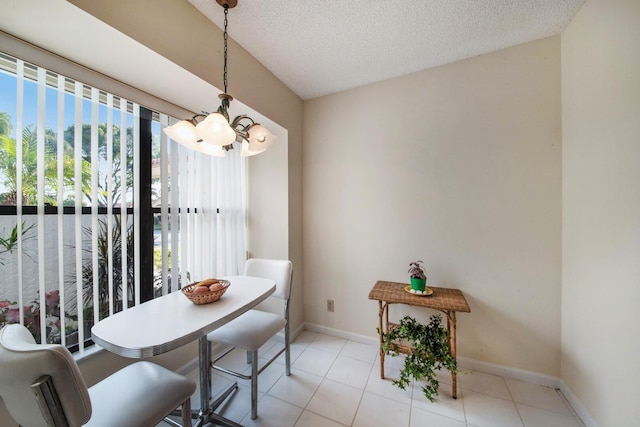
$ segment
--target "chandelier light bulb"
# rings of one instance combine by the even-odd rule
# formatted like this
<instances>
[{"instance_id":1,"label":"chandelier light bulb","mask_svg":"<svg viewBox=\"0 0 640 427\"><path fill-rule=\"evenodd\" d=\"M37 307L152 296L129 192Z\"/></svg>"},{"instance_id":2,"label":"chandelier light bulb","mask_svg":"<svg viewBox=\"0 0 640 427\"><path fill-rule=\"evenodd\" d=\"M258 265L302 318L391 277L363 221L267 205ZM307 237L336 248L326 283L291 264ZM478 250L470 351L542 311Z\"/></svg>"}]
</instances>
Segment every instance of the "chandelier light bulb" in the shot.
<instances>
[{"instance_id":1,"label":"chandelier light bulb","mask_svg":"<svg viewBox=\"0 0 640 427\"><path fill-rule=\"evenodd\" d=\"M249 148L249 143L245 140L243 138L242 142L242 146L241 157L249 157L255 155L260 153L250 151Z\"/></svg>"},{"instance_id":2,"label":"chandelier light bulb","mask_svg":"<svg viewBox=\"0 0 640 427\"><path fill-rule=\"evenodd\" d=\"M226 146L232 144L236 139L236 133L222 114L218 113L213 113L208 115L205 119L196 125L195 129L198 137L208 144L212 144L218 146Z\"/></svg>"},{"instance_id":3,"label":"chandelier light bulb","mask_svg":"<svg viewBox=\"0 0 640 427\"><path fill-rule=\"evenodd\" d=\"M207 144L205 141L196 142L196 146L191 149L209 155L217 157L226 157L226 152L223 147L211 144Z\"/></svg>"},{"instance_id":4,"label":"chandelier light bulb","mask_svg":"<svg viewBox=\"0 0 640 427\"><path fill-rule=\"evenodd\" d=\"M191 122L186 120L181 121L171 126L165 127L164 131L167 136L173 140L183 145L187 146L193 144L195 144L198 139L195 126Z\"/></svg>"},{"instance_id":5,"label":"chandelier light bulb","mask_svg":"<svg viewBox=\"0 0 640 427\"><path fill-rule=\"evenodd\" d=\"M276 136L272 134L263 126L259 124L255 124L248 130L249 141L248 150L255 154L261 153L271 147L275 142Z\"/></svg>"},{"instance_id":6,"label":"chandelier light bulb","mask_svg":"<svg viewBox=\"0 0 640 427\"><path fill-rule=\"evenodd\" d=\"M182 145L191 150L197 151L209 155L217 157L225 157L226 154L224 149L220 146L204 143L198 136L196 132L196 128L193 123L187 120L183 120L171 126L165 127L163 130L166 135L172 140Z\"/></svg>"}]
</instances>

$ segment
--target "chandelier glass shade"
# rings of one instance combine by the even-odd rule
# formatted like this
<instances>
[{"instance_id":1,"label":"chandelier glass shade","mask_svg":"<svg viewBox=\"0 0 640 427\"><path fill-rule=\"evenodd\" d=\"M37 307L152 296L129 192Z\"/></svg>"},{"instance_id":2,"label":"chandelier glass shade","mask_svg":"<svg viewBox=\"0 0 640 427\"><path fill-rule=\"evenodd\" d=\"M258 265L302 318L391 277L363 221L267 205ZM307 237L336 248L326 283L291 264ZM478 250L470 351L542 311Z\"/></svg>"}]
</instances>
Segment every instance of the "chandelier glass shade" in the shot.
<instances>
[{"instance_id":1,"label":"chandelier glass shade","mask_svg":"<svg viewBox=\"0 0 640 427\"><path fill-rule=\"evenodd\" d=\"M228 10L237 4L237 0L216 0L224 9L224 93L219 95L221 103L216 112L210 113L197 114L190 119L180 121L173 125L164 128L165 134L175 141L190 149L214 156L224 157L226 152L233 148L233 143L237 142L242 144L241 156L245 157L254 155L263 152L275 143L276 137L264 127L246 115L240 115L230 120L228 110L233 97L227 93L227 42Z\"/></svg>"}]
</instances>

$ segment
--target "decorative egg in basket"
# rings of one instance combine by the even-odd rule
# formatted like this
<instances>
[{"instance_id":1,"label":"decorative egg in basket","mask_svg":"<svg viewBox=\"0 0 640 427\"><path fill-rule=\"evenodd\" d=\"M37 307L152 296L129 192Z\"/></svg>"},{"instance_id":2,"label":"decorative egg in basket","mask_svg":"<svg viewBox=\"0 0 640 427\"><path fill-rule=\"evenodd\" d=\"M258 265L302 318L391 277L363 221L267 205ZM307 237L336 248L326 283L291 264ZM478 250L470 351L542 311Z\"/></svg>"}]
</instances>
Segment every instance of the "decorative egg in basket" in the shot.
<instances>
[{"instance_id":1,"label":"decorative egg in basket","mask_svg":"<svg viewBox=\"0 0 640 427\"><path fill-rule=\"evenodd\" d=\"M193 283L186 286L181 289L182 293L192 302L197 305L206 304L217 301L226 291L230 285L230 281L219 279L211 278L202 281Z\"/></svg>"}]
</instances>

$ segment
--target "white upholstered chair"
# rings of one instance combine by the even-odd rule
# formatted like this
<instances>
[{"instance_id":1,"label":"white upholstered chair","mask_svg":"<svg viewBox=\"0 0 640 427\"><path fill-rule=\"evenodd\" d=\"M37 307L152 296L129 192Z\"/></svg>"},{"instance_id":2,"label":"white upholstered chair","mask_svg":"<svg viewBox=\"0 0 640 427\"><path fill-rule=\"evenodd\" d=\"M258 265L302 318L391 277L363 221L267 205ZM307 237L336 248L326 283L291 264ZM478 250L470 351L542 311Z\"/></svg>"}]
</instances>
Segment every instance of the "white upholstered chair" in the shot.
<instances>
[{"instance_id":1,"label":"white upholstered chair","mask_svg":"<svg viewBox=\"0 0 640 427\"><path fill-rule=\"evenodd\" d=\"M248 259L245 265L244 275L271 279L276 282L276 291L271 295L284 301L283 313L279 314L252 309L228 323L208 334L207 338L211 342L224 344L228 348L216 356L212 356L212 368L240 378L251 380L251 419L257 419L258 375L284 352L285 356L285 375L290 376L290 359L289 304L293 271L292 263L288 260L254 259ZM214 364L235 348L247 351L247 360L251 365L251 375L246 375L226 369ZM258 349L284 328L284 346L265 363L259 368Z\"/></svg>"},{"instance_id":2,"label":"white upholstered chair","mask_svg":"<svg viewBox=\"0 0 640 427\"><path fill-rule=\"evenodd\" d=\"M0 330L0 395L13 418L22 426L107 426L150 427L160 422L176 408L181 407L183 425L191 425L190 397L196 389L196 384L191 380L151 362L141 361L128 366L88 388L71 353L64 346L51 344L37 344L27 328L18 324L9 324Z\"/></svg>"}]
</instances>

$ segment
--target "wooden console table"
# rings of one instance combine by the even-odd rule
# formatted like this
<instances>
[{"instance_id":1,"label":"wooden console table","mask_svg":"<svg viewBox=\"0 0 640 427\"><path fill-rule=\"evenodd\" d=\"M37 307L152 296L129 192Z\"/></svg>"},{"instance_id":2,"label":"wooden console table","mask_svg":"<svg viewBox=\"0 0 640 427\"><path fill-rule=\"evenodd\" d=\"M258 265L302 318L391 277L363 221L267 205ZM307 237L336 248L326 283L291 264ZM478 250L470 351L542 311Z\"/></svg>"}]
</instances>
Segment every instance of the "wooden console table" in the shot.
<instances>
[{"instance_id":1,"label":"wooden console table","mask_svg":"<svg viewBox=\"0 0 640 427\"><path fill-rule=\"evenodd\" d=\"M404 304L414 306L428 307L442 312L446 315L451 355L456 359L456 312L471 312L470 308L462 292L456 289L443 288L428 286L434 293L428 296L419 296L406 292L405 288L409 284L384 281L377 281L370 292L368 298L379 302L379 318L380 366L380 376L384 379L384 365L385 353L382 348L383 338L382 334L388 332L390 326L395 324L389 322L388 308L390 304ZM452 397L457 399L457 375L452 372ZM405 352L409 350L400 348Z\"/></svg>"}]
</instances>

